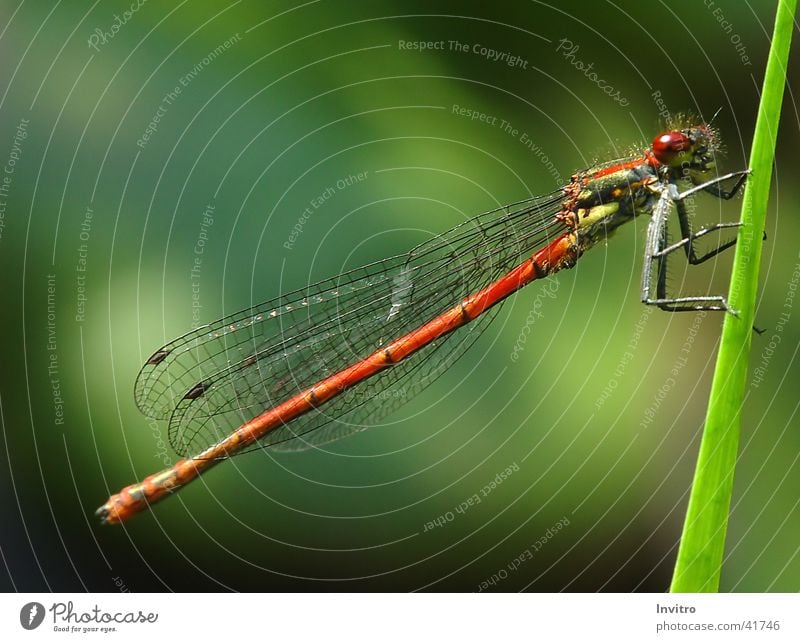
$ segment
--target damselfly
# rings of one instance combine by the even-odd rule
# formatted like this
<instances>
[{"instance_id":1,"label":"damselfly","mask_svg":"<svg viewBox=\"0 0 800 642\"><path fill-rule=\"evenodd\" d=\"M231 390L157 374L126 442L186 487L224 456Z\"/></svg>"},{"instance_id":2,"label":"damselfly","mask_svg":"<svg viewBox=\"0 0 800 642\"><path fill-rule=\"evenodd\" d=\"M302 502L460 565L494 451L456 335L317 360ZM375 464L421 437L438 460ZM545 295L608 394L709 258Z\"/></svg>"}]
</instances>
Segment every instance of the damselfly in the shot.
<instances>
[{"instance_id":1,"label":"damselfly","mask_svg":"<svg viewBox=\"0 0 800 642\"><path fill-rule=\"evenodd\" d=\"M214 465L234 455L260 448L301 449L326 443L352 433L388 414L443 373L476 339L494 317L502 300L529 283L573 266L583 253L639 214L649 214L642 281L642 302L668 310L723 310L734 314L723 296L669 296L666 283L666 258L682 248L691 264L700 263L735 243L730 240L699 256L693 242L709 232L739 225L722 222L692 233L685 198L702 191L729 200L745 182L747 170L711 178L718 146L716 132L707 124L676 125L655 137L644 153L595 166L575 174L563 189L476 216L405 253L340 275L232 315L181 336L156 351L143 366L134 388L137 405L149 417L169 420L169 441L177 453L188 458L113 495L96 513L105 524L121 522L182 487ZM676 211L682 239L670 245L667 240L667 220ZM402 385L403 395L387 396L386 391ZM721 185L727 180L734 181L728 192Z\"/></svg>"}]
</instances>

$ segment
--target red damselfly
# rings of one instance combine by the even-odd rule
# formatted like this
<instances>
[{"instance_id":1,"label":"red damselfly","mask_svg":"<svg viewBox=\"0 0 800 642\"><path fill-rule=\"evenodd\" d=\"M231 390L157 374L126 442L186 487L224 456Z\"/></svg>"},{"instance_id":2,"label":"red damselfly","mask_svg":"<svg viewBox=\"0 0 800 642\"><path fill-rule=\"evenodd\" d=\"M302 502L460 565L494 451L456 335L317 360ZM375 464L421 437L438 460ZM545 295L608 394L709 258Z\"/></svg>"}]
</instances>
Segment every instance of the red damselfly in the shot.
<instances>
[{"instance_id":1,"label":"red damselfly","mask_svg":"<svg viewBox=\"0 0 800 642\"><path fill-rule=\"evenodd\" d=\"M723 310L735 314L722 296L668 296L666 282L666 258L682 248L691 264L700 263L735 243L735 238L698 257L693 241L713 231L739 225L721 222L693 233L684 199L701 191L723 199L731 198L746 180L747 170L713 177L718 140L711 125L684 123L659 134L641 154L595 166L575 174L563 189L477 216L403 254L343 274L239 312L185 334L157 350L144 365L134 386L137 405L148 416L169 421L169 440L176 453L188 458L115 494L96 512L104 523L119 523L182 487L214 465L234 455L260 448L300 449L322 444L352 433L388 414L445 371L476 339L494 317L502 301L527 284L574 265L583 253L639 214L649 214L642 281L642 302L668 310ZM682 240L668 244L667 221L673 211L677 212ZM405 394L387 398L385 391L402 383ZM721 185L727 180L735 181L728 192Z\"/></svg>"}]
</instances>

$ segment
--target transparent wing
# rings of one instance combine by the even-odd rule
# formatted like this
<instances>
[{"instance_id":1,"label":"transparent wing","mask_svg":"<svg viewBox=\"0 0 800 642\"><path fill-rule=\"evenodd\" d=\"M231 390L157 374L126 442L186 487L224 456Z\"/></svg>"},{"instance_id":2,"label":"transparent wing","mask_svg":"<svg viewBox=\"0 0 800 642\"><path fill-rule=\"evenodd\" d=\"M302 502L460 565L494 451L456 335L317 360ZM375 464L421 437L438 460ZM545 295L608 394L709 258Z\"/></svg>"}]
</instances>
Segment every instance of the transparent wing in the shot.
<instances>
[{"instance_id":1,"label":"transparent wing","mask_svg":"<svg viewBox=\"0 0 800 642\"><path fill-rule=\"evenodd\" d=\"M380 420L395 411L429 386L452 366L482 334L500 310L499 304L457 332L445 336L423 348L414 355L354 387L325 405L291 422L273 435L267 435L262 445L278 451L297 451L320 446L380 424Z\"/></svg>"},{"instance_id":2,"label":"transparent wing","mask_svg":"<svg viewBox=\"0 0 800 642\"><path fill-rule=\"evenodd\" d=\"M169 441L178 454L189 457L218 442L238 426L363 358L389 342L426 323L472 293L488 285L564 230L555 218L562 196L560 191L479 215L404 254L360 268L268 301L195 330L163 346L145 363L134 386L137 405L148 417L169 418ZM369 426L407 401L445 371L473 343L497 313L496 307L455 333L443 337L412 356L348 390L324 405L265 435L252 449L269 445L281 449L296 449L323 444Z\"/></svg>"}]
</instances>

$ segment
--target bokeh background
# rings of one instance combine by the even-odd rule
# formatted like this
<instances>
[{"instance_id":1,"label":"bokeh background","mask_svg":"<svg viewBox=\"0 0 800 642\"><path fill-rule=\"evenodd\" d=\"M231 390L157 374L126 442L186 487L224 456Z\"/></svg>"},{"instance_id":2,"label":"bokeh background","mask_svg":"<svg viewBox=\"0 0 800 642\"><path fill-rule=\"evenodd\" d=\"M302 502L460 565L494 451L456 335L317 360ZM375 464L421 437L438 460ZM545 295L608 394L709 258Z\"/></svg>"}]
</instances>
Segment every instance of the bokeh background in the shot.
<instances>
[{"instance_id":1,"label":"bokeh background","mask_svg":"<svg viewBox=\"0 0 800 642\"><path fill-rule=\"evenodd\" d=\"M240 456L123 527L99 527L92 513L110 494L175 460L163 428L139 415L131 391L140 365L161 343L196 325L359 264L402 252L476 213L556 188L577 169L639 149L658 132L666 112L690 111L715 121L725 140L720 171L745 167L772 24L775 2L389 2L125 2L91 4L7 2L0 6L0 159L11 178L0 223L2 494L0 587L5 590L664 591L668 586L693 472L722 320L719 315L671 314L643 309L637 293L646 219L632 224L549 283L533 284L508 301L491 327L454 368L379 427L314 452ZM789 300L799 276L797 58L795 45L780 130L756 321L767 331L754 339L753 366L765 370L748 387L722 588L728 591L797 591L800 571L800 432L797 419L799 302ZM675 261L672 282L685 293L727 290L731 253L699 269ZM367 178L338 190L309 218L290 250L284 244L305 207L337 181L361 173ZM737 219L740 200L724 204L708 196L696 200L696 223ZM455 510L511 466L511 474L473 507ZM480 46L519 58L514 67L481 54ZM493 124L454 113L455 105L496 118ZM205 243L199 279L190 275L199 239ZM408 50L401 42L443 42L439 50ZM592 64L606 91L576 67ZM213 223L202 237L203 212L213 204ZM142 138L157 113L157 131Z\"/></svg>"}]
</instances>

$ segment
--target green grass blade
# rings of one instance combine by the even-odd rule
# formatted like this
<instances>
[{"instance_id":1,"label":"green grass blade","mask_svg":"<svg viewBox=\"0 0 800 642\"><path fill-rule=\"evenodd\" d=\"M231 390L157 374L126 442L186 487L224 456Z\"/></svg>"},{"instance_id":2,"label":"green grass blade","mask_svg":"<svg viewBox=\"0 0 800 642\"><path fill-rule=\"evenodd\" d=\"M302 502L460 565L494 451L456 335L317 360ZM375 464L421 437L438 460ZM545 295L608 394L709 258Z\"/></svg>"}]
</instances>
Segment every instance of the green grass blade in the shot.
<instances>
[{"instance_id":1,"label":"green grass blade","mask_svg":"<svg viewBox=\"0 0 800 642\"><path fill-rule=\"evenodd\" d=\"M778 125L786 75L786 70L797 0L779 0L772 43L768 60L750 158L751 175L748 180L743 199L741 221L728 300L731 307L739 312L738 318L726 313L701 445L682 536L671 586L671 592L713 592L718 590L733 486L734 469L738 450L742 406L746 384L761 252Z\"/></svg>"}]
</instances>

